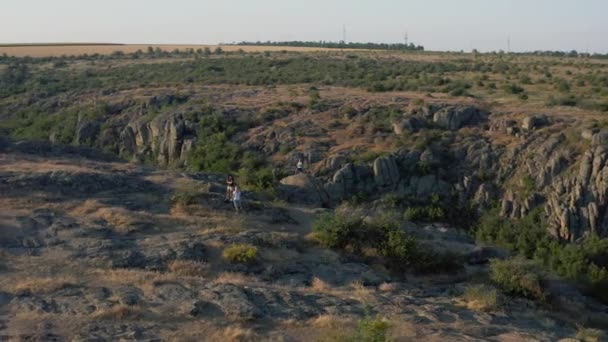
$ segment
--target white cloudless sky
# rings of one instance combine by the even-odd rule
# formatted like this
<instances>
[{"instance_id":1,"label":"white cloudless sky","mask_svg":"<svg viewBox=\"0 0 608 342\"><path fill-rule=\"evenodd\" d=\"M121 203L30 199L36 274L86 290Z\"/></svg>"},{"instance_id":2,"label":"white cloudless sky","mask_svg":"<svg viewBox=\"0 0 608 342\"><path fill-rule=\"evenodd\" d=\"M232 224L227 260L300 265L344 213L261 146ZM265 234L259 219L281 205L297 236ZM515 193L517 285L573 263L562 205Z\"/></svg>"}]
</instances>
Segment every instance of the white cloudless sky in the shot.
<instances>
[{"instance_id":1,"label":"white cloudless sky","mask_svg":"<svg viewBox=\"0 0 608 342\"><path fill-rule=\"evenodd\" d=\"M347 41L403 42L406 31L411 42L424 45L427 50L470 50L474 48L483 51L506 49L509 37L512 51L547 50L572 50L608 53L608 0L349 0L170 0L0 0L0 43L65 42L102 42L156 44L208 44L243 41L322 40L337 41L342 39L342 28L346 26Z\"/></svg>"}]
</instances>

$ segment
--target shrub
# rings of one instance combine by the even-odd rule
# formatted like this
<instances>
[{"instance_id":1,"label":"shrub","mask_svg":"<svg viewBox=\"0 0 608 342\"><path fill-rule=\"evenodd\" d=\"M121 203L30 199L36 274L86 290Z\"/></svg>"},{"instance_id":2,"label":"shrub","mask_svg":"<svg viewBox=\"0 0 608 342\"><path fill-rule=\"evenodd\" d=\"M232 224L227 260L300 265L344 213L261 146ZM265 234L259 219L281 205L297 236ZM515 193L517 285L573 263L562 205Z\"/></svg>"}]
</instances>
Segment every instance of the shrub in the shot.
<instances>
[{"instance_id":1,"label":"shrub","mask_svg":"<svg viewBox=\"0 0 608 342\"><path fill-rule=\"evenodd\" d=\"M398 227L387 227L385 234L385 238L381 241L379 249L381 255L387 258L396 265L410 265L417 259L417 244L415 238L411 237Z\"/></svg>"},{"instance_id":2,"label":"shrub","mask_svg":"<svg viewBox=\"0 0 608 342\"><path fill-rule=\"evenodd\" d=\"M258 250L255 246L248 244L234 244L223 250L223 257L230 262L235 263L250 263L254 262L257 258L258 254Z\"/></svg>"},{"instance_id":3,"label":"shrub","mask_svg":"<svg viewBox=\"0 0 608 342\"><path fill-rule=\"evenodd\" d=\"M549 99L548 104L554 106L569 106L573 107L578 105L579 100L576 96L571 94L571 95L564 96L558 97L551 96Z\"/></svg>"},{"instance_id":4,"label":"shrub","mask_svg":"<svg viewBox=\"0 0 608 342\"><path fill-rule=\"evenodd\" d=\"M563 243L548 235L544 222L541 208L537 208L521 219L517 220L506 219L500 217L497 209L493 209L482 216L476 228L476 237L479 242L492 243L522 256L536 261L544 269L566 279L577 281L589 294L602 301L608 303L608 296L604 290L608 284L608 239L602 239L594 235L590 236L578 243Z\"/></svg>"},{"instance_id":5,"label":"shrub","mask_svg":"<svg viewBox=\"0 0 608 342\"><path fill-rule=\"evenodd\" d=\"M479 284L468 286L465 290L462 299L466 302L469 309L485 311L490 311L498 309L501 305L498 292L496 288L483 284Z\"/></svg>"},{"instance_id":6,"label":"shrub","mask_svg":"<svg viewBox=\"0 0 608 342\"><path fill-rule=\"evenodd\" d=\"M346 341L352 341L379 342L383 342L387 341L387 336L390 325L387 321L379 317L371 318L373 317L367 316L357 322L357 326L355 331L352 336L346 339Z\"/></svg>"},{"instance_id":7,"label":"shrub","mask_svg":"<svg viewBox=\"0 0 608 342\"><path fill-rule=\"evenodd\" d=\"M404 215L404 219L410 221L439 221L445 219L445 212L441 207L437 206L418 206L416 207L409 207L405 209Z\"/></svg>"},{"instance_id":8,"label":"shrub","mask_svg":"<svg viewBox=\"0 0 608 342\"><path fill-rule=\"evenodd\" d=\"M314 222L312 230L315 237L323 246L330 248L344 248L350 244L354 243L358 244L357 238L359 228L363 223L359 221L340 214L324 213Z\"/></svg>"},{"instance_id":9,"label":"shrub","mask_svg":"<svg viewBox=\"0 0 608 342\"><path fill-rule=\"evenodd\" d=\"M400 228L399 219L388 215L377 218L370 222L364 222L360 219L348 217L344 215L327 213L320 216L313 225L314 237L323 245L330 248L344 249L349 248L356 254L361 254L364 247L366 248L366 255L369 256L370 251L375 251L377 256L382 257L386 265L393 269L401 271L410 268L417 272L452 271L462 268L461 257L449 254L441 254L433 252L431 248L421 248L415 238Z\"/></svg>"},{"instance_id":10,"label":"shrub","mask_svg":"<svg viewBox=\"0 0 608 342\"><path fill-rule=\"evenodd\" d=\"M524 88L515 84L512 84L505 86L505 89L508 93L513 94L520 94L524 92L525 90Z\"/></svg>"},{"instance_id":11,"label":"shrub","mask_svg":"<svg viewBox=\"0 0 608 342\"><path fill-rule=\"evenodd\" d=\"M499 260L495 259L490 262L490 277L493 282L505 291L512 294L521 296L532 299L543 301L545 300L546 294L543 288L543 275L537 263L532 261L521 258L515 258L506 260Z\"/></svg>"}]
</instances>

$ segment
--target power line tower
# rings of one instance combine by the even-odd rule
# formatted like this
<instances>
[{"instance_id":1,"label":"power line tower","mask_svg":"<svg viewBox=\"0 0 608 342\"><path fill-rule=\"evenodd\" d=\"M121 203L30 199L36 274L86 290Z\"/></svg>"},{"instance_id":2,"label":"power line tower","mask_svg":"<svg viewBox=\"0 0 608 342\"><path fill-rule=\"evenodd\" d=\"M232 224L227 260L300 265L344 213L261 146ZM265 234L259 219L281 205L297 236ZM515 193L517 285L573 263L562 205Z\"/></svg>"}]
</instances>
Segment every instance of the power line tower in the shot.
<instances>
[{"instance_id":1,"label":"power line tower","mask_svg":"<svg viewBox=\"0 0 608 342\"><path fill-rule=\"evenodd\" d=\"M510 53L511 51L511 41L510 36L508 36L507 41L507 53Z\"/></svg>"},{"instance_id":2,"label":"power line tower","mask_svg":"<svg viewBox=\"0 0 608 342\"><path fill-rule=\"evenodd\" d=\"M346 26L347 25L343 24L343 37L342 41L345 45L346 41L346 37L347 39L346 32Z\"/></svg>"},{"instance_id":3,"label":"power line tower","mask_svg":"<svg viewBox=\"0 0 608 342\"><path fill-rule=\"evenodd\" d=\"M404 41L405 45L408 45L409 40L407 31L404 35Z\"/></svg>"}]
</instances>

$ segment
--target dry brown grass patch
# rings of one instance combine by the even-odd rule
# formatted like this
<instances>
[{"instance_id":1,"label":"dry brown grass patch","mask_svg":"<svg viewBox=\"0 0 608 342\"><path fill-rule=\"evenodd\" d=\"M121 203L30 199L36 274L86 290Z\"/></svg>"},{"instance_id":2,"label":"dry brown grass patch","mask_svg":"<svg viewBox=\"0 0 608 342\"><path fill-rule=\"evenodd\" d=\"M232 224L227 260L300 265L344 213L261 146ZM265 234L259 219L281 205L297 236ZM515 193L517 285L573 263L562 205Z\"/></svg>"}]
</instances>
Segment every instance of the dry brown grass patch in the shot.
<instances>
[{"instance_id":1,"label":"dry brown grass patch","mask_svg":"<svg viewBox=\"0 0 608 342\"><path fill-rule=\"evenodd\" d=\"M333 329L345 326L350 325L354 322L351 318L341 317L331 314L325 314L312 319L309 322L310 325L316 328L328 328Z\"/></svg>"},{"instance_id":2,"label":"dry brown grass patch","mask_svg":"<svg viewBox=\"0 0 608 342\"><path fill-rule=\"evenodd\" d=\"M114 270L102 269L94 271L98 276L99 282L108 285L129 285L138 287L142 289L146 295L152 295L154 288L154 284L160 282L175 282L179 280L177 275L172 273L164 273L141 270L136 270L118 269Z\"/></svg>"},{"instance_id":3,"label":"dry brown grass patch","mask_svg":"<svg viewBox=\"0 0 608 342\"><path fill-rule=\"evenodd\" d=\"M261 337L252 329L233 324L227 327L217 326L212 323L198 320L183 323L179 325L175 331L162 331L160 338L165 341L194 342L204 341L217 342L247 342L260 341Z\"/></svg>"},{"instance_id":4,"label":"dry brown grass patch","mask_svg":"<svg viewBox=\"0 0 608 342\"><path fill-rule=\"evenodd\" d=\"M312 289L318 292L327 292L332 290L332 286L318 277L313 277L311 284L311 289Z\"/></svg>"},{"instance_id":5,"label":"dry brown grass patch","mask_svg":"<svg viewBox=\"0 0 608 342\"><path fill-rule=\"evenodd\" d=\"M368 302L372 300L373 298L373 290L365 286L360 282L358 281L354 281L356 282L351 283L352 292L351 293L353 297L361 301Z\"/></svg>"},{"instance_id":6,"label":"dry brown grass patch","mask_svg":"<svg viewBox=\"0 0 608 342\"><path fill-rule=\"evenodd\" d=\"M497 289L491 286L483 284L468 286L462 296L462 300L466 303L467 308L478 311L490 311L498 309L501 305L501 298L499 293Z\"/></svg>"},{"instance_id":7,"label":"dry brown grass patch","mask_svg":"<svg viewBox=\"0 0 608 342\"><path fill-rule=\"evenodd\" d=\"M250 286L259 283L258 279L238 273L232 272L222 272L213 280L213 284L217 285L220 284L230 284L244 286Z\"/></svg>"},{"instance_id":8,"label":"dry brown grass patch","mask_svg":"<svg viewBox=\"0 0 608 342\"><path fill-rule=\"evenodd\" d=\"M401 286L397 283L386 283L386 282L379 285L378 288L381 292L396 292L400 287Z\"/></svg>"},{"instance_id":9,"label":"dry brown grass patch","mask_svg":"<svg viewBox=\"0 0 608 342\"><path fill-rule=\"evenodd\" d=\"M61 275L56 277L32 278L28 278L14 284L14 291L30 291L36 294L49 294L70 286L78 286L79 282L75 277Z\"/></svg>"},{"instance_id":10,"label":"dry brown grass patch","mask_svg":"<svg viewBox=\"0 0 608 342\"><path fill-rule=\"evenodd\" d=\"M96 311L91 314L92 318L96 319L111 320L128 320L137 319L141 317L142 313L141 309L137 307L121 305L117 305L110 308L100 309Z\"/></svg>"},{"instance_id":11,"label":"dry brown grass patch","mask_svg":"<svg viewBox=\"0 0 608 342\"><path fill-rule=\"evenodd\" d=\"M168 266L169 271L176 274L180 276L191 277L204 277L208 275L209 269L209 265L205 264L205 263L187 260L174 260L169 263Z\"/></svg>"}]
</instances>

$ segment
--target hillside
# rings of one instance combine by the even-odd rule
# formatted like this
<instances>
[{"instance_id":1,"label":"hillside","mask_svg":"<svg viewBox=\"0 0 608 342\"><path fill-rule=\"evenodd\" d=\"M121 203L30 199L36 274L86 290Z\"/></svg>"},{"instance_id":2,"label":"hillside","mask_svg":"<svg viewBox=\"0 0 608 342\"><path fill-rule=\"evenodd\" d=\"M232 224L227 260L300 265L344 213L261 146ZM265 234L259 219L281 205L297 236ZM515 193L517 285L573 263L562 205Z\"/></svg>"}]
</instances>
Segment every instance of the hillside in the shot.
<instances>
[{"instance_id":1,"label":"hillside","mask_svg":"<svg viewBox=\"0 0 608 342\"><path fill-rule=\"evenodd\" d=\"M153 50L144 53L33 59L0 58L0 208L0 298L1 334L37 340L87 338L114 339L313 340L374 340L366 334L390 335L397 340L557 340L569 337L600 336L608 323L608 126L605 118L608 74L604 61L587 58L376 52L161 52ZM233 174L244 189L245 213L237 214L223 199L225 175ZM294 175L295 162L304 160L306 174Z\"/></svg>"}]
</instances>

